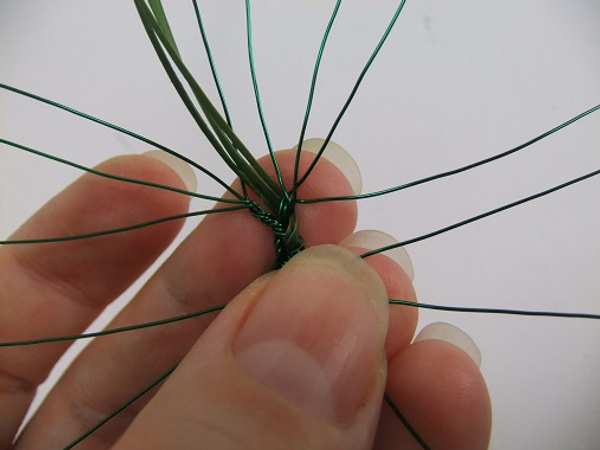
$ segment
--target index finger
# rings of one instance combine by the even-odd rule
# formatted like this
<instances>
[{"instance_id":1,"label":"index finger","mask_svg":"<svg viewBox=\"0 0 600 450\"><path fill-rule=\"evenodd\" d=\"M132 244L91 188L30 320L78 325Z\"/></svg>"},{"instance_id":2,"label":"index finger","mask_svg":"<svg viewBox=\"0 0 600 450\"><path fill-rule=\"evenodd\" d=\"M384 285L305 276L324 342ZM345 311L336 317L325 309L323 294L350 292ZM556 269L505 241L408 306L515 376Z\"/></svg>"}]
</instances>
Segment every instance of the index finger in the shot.
<instances>
[{"instance_id":1,"label":"index finger","mask_svg":"<svg viewBox=\"0 0 600 450\"><path fill-rule=\"evenodd\" d=\"M204 316L187 321L161 327L103 337L93 341L72 365L50 394L21 436L17 448L34 448L50 442L58 447L64 446L148 385L168 368L181 359L211 321ZM170 257L109 327L113 328L176 316L227 302L252 281L265 272L275 256L273 230L245 210L207 216ZM323 243L338 243L353 230L358 215L355 202L329 202L297 206L301 234L308 246ZM322 160L301 188L299 195L310 197L349 195L352 189L343 172L328 160ZM115 441L148 399L146 395L93 435L92 439L105 445ZM291 185L295 158L295 150L279 151L277 156L285 181ZM315 156L308 154L301 159L301 169L305 170ZM269 159L263 158L260 162L275 176ZM233 187L239 190L239 183Z\"/></svg>"},{"instance_id":2,"label":"index finger","mask_svg":"<svg viewBox=\"0 0 600 450\"><path fill-rule=\"evenodd\" d=\"M181 227L181 220L126 232L88 239L38 244L0 245L0 342L74 334L81 333L101 311L136 279L169 244ZM90 174L86 174L44 206L12 236L12 240L75 235L120 227L185 212L189 202L186 196L137 184L117 182ZM37 385L44 380L57 360L69 346L71 342L58 342L49 344L21 347L0 348L0 403L3 414L0 429L0 448L8 448L35 393ZM139 178L184 189L183 181L163 163L154 158L136 155L128 155L111 159L98 167L100 171L131 178Z\"/></svg>"}]
</instances>

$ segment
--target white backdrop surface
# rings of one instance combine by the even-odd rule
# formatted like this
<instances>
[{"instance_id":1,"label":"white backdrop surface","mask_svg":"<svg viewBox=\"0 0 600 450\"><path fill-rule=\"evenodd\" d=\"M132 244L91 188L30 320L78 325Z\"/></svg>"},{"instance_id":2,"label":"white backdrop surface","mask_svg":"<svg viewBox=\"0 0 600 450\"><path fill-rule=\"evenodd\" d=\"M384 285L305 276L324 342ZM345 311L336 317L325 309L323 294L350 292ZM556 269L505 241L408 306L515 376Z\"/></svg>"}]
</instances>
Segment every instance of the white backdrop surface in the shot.
<instances>
[{"instance_id":1,"label":"white backdrop surface","mask_svg":"<svg viewBox=\"0 0 600 450\"><path fill-rule=\"evenodd\" d=\"M501 2L462 0L453 1L410 1L333 138L353 154L362 170L365 192L378 190L466 164L518 145L600 102L600 3L594 0L509 0ZM139 132L197 160L226 179L231 179L187 114L165 76L143 30L132 2L0 1L0 82L48 97ZM600 209L598 205L599 179L593 179L545 198L409 247L416 273L415 284L420 300L426 303L600 313ZM439 319L457 324L472 336L482 350L484 371L491 393L495 413L491 449L600 449L600 326L591 321L422 312L420 326ZM596 114L512 157L467 173L385 197L360 201L360 228L381 229L403 240L428 232L600 168L600 115ZM256 66L267 120L276 148L291 147L298 139L314 58L333 2L281 2L257 0L253 4ZM146 151L147 147L121 135L18 96L0 90L0 136L91 166L113 155ZM345 1L325 54L308 135L324 137L396 7L396 1ZM202 2L209 37L237 131L258 156L266 151L253 101L245 47L243 1ZM0 146L0 234L3 238L47 199L80 174L76 170ZM186 59L205 84L211 83L190 5L185 2L164 2ZM220 188L200 177L199 191L220 195Z\"/></svg>"}]
</instances>

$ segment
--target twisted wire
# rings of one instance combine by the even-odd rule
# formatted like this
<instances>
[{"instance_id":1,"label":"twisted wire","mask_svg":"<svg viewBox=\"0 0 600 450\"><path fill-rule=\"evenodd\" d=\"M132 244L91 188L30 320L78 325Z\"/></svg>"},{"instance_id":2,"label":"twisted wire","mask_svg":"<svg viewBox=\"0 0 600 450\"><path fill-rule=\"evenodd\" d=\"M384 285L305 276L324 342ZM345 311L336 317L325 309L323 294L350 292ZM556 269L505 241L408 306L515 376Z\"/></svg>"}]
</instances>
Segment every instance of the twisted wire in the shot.
<instances>
[{"instance_id":1,"label":"twisted wire","mask_svg":"<svg viewBox=\"0 0 600 450\"><path fill-rule=\"evenodd\" d=\"M270 268L275 269L280 268L288 262L292 257L300 252L304 249L304 243L302 238L299 233L299 225L294 207L294 203L288 195L283 195L280 202L277 215L267 211L257 203L253 201L249 201L249 209L252 214L268 226L272 228L274 235L274 245L276 256L275 260Z\"/></svg>"}]
</instances>

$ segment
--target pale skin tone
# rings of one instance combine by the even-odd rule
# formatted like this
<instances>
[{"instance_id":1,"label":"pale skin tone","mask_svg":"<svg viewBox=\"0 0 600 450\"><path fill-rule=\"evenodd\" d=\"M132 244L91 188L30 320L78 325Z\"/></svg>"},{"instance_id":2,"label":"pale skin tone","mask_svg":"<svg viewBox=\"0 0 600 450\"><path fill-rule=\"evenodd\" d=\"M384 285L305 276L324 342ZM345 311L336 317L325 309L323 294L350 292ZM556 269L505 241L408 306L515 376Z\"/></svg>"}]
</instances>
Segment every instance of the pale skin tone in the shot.
<instances>
[{"instance_id":1,"label":"pale skin tone","mask_svg":"<svg viewBox=\"0 0 600 450\"><path fill-rule=\"evenodd\" d=\"M193 231L110 326L111 328L183 314L217 304L232 303L222 312L171 325L99 338L73 363L15 444L10 445L38 386L70 344L60 343L0 349L0 448L33 449L60 449L181 359L181 365L165 384L151 392L80 444L77 449L126 448L303 448L410 449L421 448L382 400L384 388L431 449L487 449L491 425L491 407L485 383L476 365L464 351L442 340L427 340L412 344L417 315L415 308L387 307L386 298L417 299L410 280L396 263L382 255L361 260L354 255L362 250L330 246L316 248L281 271L261 277L273 258L272 231L246 211L210 215ZM79 333L148 267L176 235L182 223L174 222L87 241L0 247L0 341ZM274 389L246 368L252 361L246 340L259 333L285 333L294 327L294 320L305 320L300 329L318 325L313 332L337 337L346 322L366 331L353 333L360 363L351 376L342 375L336 388L348 393L331 412L306 403L310 395ZM13 237L54 236L112 228L186 212L189 202L185 196L85 175L32 217ZM338 243L355 230L357 206L350 202L319 203L298 208L302 234L308 247ZM173 170L154 158L130 155L115 158L100 165L103 171L184 188L183 182ZM320 163L299 192L302 197L314 197L351 194L351 188L341 171L326 160ZM268 293L297 284L300 288L293 294L281 295L281 316L273 315L251 330L256 311L269 306ZM292 178L293 152L278 153L285 180Z\"/></svg>"}]
</instances>

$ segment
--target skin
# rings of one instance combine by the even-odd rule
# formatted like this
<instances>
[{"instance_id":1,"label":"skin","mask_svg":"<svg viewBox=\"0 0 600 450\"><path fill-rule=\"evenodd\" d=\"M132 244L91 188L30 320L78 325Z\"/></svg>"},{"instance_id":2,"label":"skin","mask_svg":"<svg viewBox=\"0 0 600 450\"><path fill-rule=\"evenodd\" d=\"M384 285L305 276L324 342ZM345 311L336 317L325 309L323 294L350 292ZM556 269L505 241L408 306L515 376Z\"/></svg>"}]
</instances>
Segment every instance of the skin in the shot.
<instances>
[{"instance_id":1,"label":"skin","mask_svg":"<svg viewBox=\"0 0 600 450\"><path fill-rule=\"evenodd\" d=\"M381 406L384 388L428 445L434 449L487 449L491 426L491 405L483 377L469 356L458 347L436 339L411 344L418 316L414 308L387 306L387 297L417 300L409 278L395 262L383 255L360 259L361 249L346 249L337 245L355 229L358 208L351 202L333 202L297 206L302 236L310 250L292 259L280 272L263 275L273 258L272 230L245 211L207 216L176 250L108 327L112 328L183 314L217 304L230 303L223 312L169 325L95 339L65 373L16 442L12 442L38 386L70 344L58 343L0 349L0 448L29 449L60 449L183 358L174 375L82 442L77 449L125 448L298 448L415 449L420 447L387 405ZM86 240L38 245L2 246L0 255L0 342L37 337L80 333L162 253L180 229L181 222L169 222L157 226ZM49 202L14 234L12 239L75 234L116 227L185 212L190 204L185 196L142 186L113 182L87 174ZM254 374L249 342L261 334L287 333L296 326L307 332L296 337L317 352L330 352L327 336L349 332L356 341L355 370L343 372L332 386L338 401L331 411L317 406L292 388L273 388L272 374ZM184 188L181 178L165 164L148 156L130 155L111 159L97 168L116 174ZM303 198L351 194L351 187L340 170L326 160L319 163L298 194ZM263 314L261 322L257 311L269 311L269 293L286 288L278 314ZM292 179L293 151L277 153L285 181Z\"/></svg>"}]
</instances>

